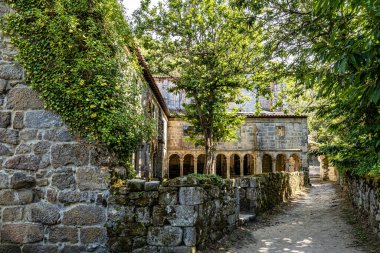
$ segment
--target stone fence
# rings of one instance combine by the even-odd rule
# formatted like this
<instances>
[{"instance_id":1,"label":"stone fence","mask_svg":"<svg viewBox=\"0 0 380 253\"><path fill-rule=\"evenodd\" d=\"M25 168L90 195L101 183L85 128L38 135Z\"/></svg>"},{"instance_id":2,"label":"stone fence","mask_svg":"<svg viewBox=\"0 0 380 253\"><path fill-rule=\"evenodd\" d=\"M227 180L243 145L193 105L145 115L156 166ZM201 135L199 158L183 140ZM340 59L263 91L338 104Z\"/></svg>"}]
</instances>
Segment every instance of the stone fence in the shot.
<instances>
[{"instance_id":1,"label":"stone fence","mask_svg":"<svg viewBox=\"0 0 380 253\"><path fill-rule=\"evenodd\" d=\"M341 187L347 193L349 198L353 204L355 206L359 209L362 214L364 213L368 218L368 222L374 231L380 239L380 177L371 177L373 176L362 177L346 174L339 178Z\"/></svg>"}]
</instances>

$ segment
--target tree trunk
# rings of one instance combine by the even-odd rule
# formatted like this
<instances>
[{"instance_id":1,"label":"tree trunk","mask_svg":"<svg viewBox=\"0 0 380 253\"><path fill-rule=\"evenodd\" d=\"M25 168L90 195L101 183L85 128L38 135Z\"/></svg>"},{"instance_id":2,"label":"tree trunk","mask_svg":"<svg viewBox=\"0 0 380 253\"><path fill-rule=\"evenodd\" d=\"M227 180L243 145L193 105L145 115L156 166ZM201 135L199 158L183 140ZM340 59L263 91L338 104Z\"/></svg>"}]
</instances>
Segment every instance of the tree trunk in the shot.
<instances>
[{"instance_id":1,"label":"tree trunk","mask_svg":"<svg viewBox=\"0 0 380 253\"><path fill-rule=\"evenodd\" d=\"M208 137L206 137L205 140L206 140L205 151L205 160L206 158L205 173L208 174L212 174L214 166L215 160L215 147L212 138Z\"/></svg>"}]
</instances>

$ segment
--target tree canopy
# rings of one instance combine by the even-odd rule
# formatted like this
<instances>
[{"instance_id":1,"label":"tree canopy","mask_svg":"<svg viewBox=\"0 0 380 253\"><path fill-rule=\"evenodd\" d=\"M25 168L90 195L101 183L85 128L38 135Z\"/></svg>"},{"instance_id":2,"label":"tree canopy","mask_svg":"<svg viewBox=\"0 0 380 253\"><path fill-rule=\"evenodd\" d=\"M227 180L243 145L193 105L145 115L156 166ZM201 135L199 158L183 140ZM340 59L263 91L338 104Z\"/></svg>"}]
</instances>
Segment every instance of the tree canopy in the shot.
<instances>
[{"instance_id":1,"label":"tree canopy","mask_svg":"<svg viewBox=\"0 0 380 253\"><path fill-rule=\"evenodd\" d=\"M189 102L185 104L184 116L187 121L193 125L189 133L196 144L205 146L206 158L206 171L210 172L214 162L214 152L216 142L229 140L235 137L237 129L244 119L236 115L237 109L230 110L227 106L231 103L240 103L242 99L239 92L243 88L253 88L253 84L259 84L258 80L262 74L263 66L258 56L262 49L260 27L248 26L243 19L243 11L238 8L232 8L227 0L169 0L160 2L157 6L149 6L150 0L142 1L142 7L134 13L135 32L146 52L146 59L156 74L162 74L175 77L175 85L173 92L184 91ZM256 90L261 90L264 86L256 86Z\"/></svg>"},{"instance_id":2,"label":"tree canopy","mask_svg":"<svg viewBox=\"0 0 380 253\"><path fill-rule=\"evenodd\" d=\"M246 20L248 24L254 22L266 28L267 36L265 48L267 62L276 62L278 77L285 76L291 76L295 79L293 90L297 96L304 95L306 90L311 89L313 96L308 98L310 102L310 108L315 116L312 120L315 128L324 132L323 136L320 140L320 152L329 155L335 165L341 168L350 169L359 174L369 173L380 174L380 118L379 114L380 104L380 57L380 1L376 0L302 0L288 1L278 0L250 1L238 0L234 2L248 13ZM327 131L322 130L326 127Z\"/></svg>"}]
</instances>

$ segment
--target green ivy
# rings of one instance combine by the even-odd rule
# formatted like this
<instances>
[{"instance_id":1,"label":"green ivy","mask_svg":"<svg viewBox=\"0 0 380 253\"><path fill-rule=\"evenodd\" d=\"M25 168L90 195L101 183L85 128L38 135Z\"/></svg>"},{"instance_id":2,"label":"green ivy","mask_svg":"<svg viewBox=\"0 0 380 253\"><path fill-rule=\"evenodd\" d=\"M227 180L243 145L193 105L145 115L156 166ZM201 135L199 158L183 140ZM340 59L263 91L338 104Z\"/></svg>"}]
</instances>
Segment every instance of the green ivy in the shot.
<instances>
[{"instance_id":1,"label":"green ivy","mask_svg":"<svg viewBox=\"0 0 380 253\"><path fill-rule=\"evenodd\" d=\"M27 84L39 93L46 107L61 115L72 131L91 142L104 145L117 154L123 162L129 157L143 139L152 135L152 123L145 117L141 102L141 94L144 88L141 81L141 72L135 54L130 51L134 46L131 32L128 25L123 16L120 4L115 0L6 0L14 11L3 19L2 27L18 50L17 60L25 69Z\"/></svg>"}]
</instances>

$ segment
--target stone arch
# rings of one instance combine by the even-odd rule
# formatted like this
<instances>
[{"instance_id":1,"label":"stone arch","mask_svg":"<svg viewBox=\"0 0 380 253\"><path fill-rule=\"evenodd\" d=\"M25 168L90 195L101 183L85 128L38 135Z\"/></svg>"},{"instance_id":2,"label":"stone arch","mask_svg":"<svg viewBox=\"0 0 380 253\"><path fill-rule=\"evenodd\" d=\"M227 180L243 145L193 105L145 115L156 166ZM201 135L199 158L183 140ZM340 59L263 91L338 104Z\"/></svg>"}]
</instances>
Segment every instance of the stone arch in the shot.
<instances>
[{"instance_id":1,"label":"stone arch","mask_svg":"<svg viewBox=\"0 0 380 253\"><path fill-rule=\"evenodd\" d=\"M204 174L205 165L206 163L206 159L205 154L200 154L197 159L197 173L200 174Z\"/></svg>"},{"instance_id":2,"label":"stone arch","mask_svg":"<svg viewBox=\"0 0 380 253\"><path fill-rule=\"evenodd\" d=\"M225 178L227 177L227 159L225 155L223 154L218 154L216 157L216 174Z\"/></svg>"},{"instance_id":3,"label":"stone arch","mask_svg":"<svg viewBox=\"0 0 380 253\"><path fill-rule=\"evenodd\" d=\"M241 159L239 155L237 154L232 154L230 157L230 173L231 177L239 177L240 175L240 159Z\"/></svg>"},{"instance_id":4,"label":"stone arch","mask_svg":"<svg viewBox=\"0 0 380 253\"><path fill-rule=\"evenodd\" d=\"M180 175L180 156L177 154L172 154L169 158L169 178L173 178L181 176Z\"/></svg>"},{"instance_id":5,"label":"stone arch","mask_svg":"<svg viewBox=\"0 0 380 253\"><path fill-rule=\"evenodd\" d=\"M300 160L298 155L296 154L292 154L289 159L289 170L290 172L299 171L300 169Z\"/></svg>"},{"instance_id":6,"label":"stone arch","mask_svg":"<svg viewBox=\"0 0 380 253\"><path fill-rule=\"evenodd\" d=\"M283 154L278 154L276 158L276 170L277 172L286 171L286 156Z\"/></svg>"},{"instance_id":7,"label":"stone arch","mask_svg":"<svg viewBox=\"0 0 380 253\"><path fill-rule=\"evenodd\" d=\"M255 173L254 163L254 159L252 155L250 154L245 154L244 157L244 161L243 165L244 171L244 175L254 175Z\"/></svg>"},{"instance_id":8,"label":"stone arch","mask_svg":"<svg viewBox=\"0 0 380 253\"><path fill-rule=\"evenodd\" d=\"M263 155L262 164L262 172L264 173L268 173L272 172L272 159L271 155L267 154L265 154Z\"/></svg>"},{"instance_id":9,"label":"stone arch","mask_svg":"<svg viewBox=\"0 0 380 253\"><path fill-rule=\"evenodd\" d=\"M193 173L194 173L194 158L192 154L187 154L184 156L183 165L183 175L187 175Z\"/></svg>"}]
</instances>

